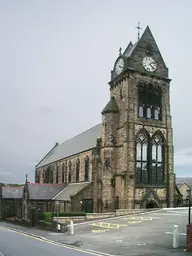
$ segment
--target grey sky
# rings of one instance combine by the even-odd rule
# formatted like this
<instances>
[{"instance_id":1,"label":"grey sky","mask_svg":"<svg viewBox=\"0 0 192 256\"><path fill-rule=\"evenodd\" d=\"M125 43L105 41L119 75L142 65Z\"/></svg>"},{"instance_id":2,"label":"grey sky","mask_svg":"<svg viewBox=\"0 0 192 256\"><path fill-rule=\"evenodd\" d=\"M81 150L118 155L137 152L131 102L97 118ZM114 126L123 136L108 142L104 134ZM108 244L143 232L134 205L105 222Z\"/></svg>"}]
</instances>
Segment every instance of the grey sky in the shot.
<instances>
[{"instance_id":1,"label":"grey sky","mask_svg":"<svg viewBox=\"0 0 192 256\"><path fill-rule=\"evenodd\" d=\"M192 107L192 101L191 97L192 89L191 64L192 55L191 16L192 4L191 0L181 1L140 1L84 0L69 1L61 0L8 0L0 0L0 118L1 122L0 131L0 181L9 182L24 182L26 171L29 175L29 179L33 181L35 165L57 141L60 143L73 136L101 122L101 111L109 99L109 88L110 72L118 55L120 45L124 50L131 39L134 43L137 39L137 31L135 27L139 19L143 31L149 25L165 61L170 71L170 76L173 80L171 84L171 109L173 120L175 151L175 169L178 176L191 175L192 163L192 144L190 111Z\"/></svg>"}]
</instances>

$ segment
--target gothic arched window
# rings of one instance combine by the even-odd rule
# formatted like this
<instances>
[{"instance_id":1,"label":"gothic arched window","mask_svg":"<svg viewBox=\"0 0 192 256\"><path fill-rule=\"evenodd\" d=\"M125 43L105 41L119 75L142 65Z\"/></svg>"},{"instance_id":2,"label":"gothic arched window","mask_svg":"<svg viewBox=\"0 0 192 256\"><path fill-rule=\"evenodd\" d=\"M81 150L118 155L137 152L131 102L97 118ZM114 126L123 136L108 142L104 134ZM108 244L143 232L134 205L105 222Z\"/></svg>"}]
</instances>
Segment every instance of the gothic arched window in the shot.
<instances>
[{"instance_id":1,"label":"gothic arched window","mask_svg":"<svg viewBox=\"0 0 192 256\"><path fill-rule=\"evenodd\" d=\"M71 182L71 167L72 165L70 160L68 165L69 171L69 175L68 173L69 177L68 175L68 181Z\"/></svg>"},{"instance_id":2,"label":"gothic arched window","mask_svg":"<svg viewBox=\"0 0 192 256\"><path fill-rule=\"evenodd\" d=\"M144 115L144 111L143 106L139 106L138 113L139 117L143 117Z\"/></svg>"},{"instance_id":3,"label":"gothic arched window","mask_svg":"<svg viewBox=\"0 0 192 256\"><path fill-rule=\"evenodd\" d=\"M138 90L138 117L144 117L148 119L152 119L159 120L161 119L162 97L162 91L160 87L149 84L143 82L139 85ZM143 116L141 112L141 111L143 108Z\"/></svg>"},{"instance_id":4,"label":"gothic arched window","mask_svg":"<svg viewBox=\"0 0 192 256\"><path fill-rule=\"evenodd\" d=\"M45 171L45 183L53 183L53 172L51 166L49 166Z\"/></svg>"},{"instance_id":5,"label":"gothic arched window","mask_svg":"<svg viewBox=\"0 0 192 256\"><path fill-rule=\"evenodd\" d=\"M136 184L147 184L148 182L148 137L146 133L147 132L141 131L138 135L136 139Z\"/></svg>"},{"instance_id":6,"label":"gothic arched window","mask_svg":"<svg viewBox=\"0 0 192 256\"><path fill-rule=\"evenodd\" d=\"M58 164L56 167L56 182L58 185L58 179L59 173L58 175L59 169Z\"/></svg>"},{"instance_id":7,"label":"gothic arched window","mask_svg":"<svg viewBox=\"0 0 192 256\"><path fill-rule=\"evenodd\" d=\"M64 163L62 163L62 183L66 182L65 181L65 171L64 166L65 168Z\"/></svg>"},{"instance_id":8,"label":"gothic arched window","mask_svg":"<svg viewBox=\"0 0 192 256\"><path fill-rule=\"evenodd\" d=\"M80 166L80 162L79 157L76 162L76 182L79 182L79 176Z\"/></svg>"},{"instance_id":9,"label":"gothic arched window","mask_svg":"<svg viewBox=\"0 0 192 256\"><path fill-rule=\"evenodd\" d=\"M152 138L151 147L152 145L152 168L151 172L152 174L152 184L157 185L163 185L164 181L164 174L163 157L163 140L162 136L158 133L156 133Z\"/></svg>"},{"instance_id":10,"label":"gothic arched window","mask_svg":"<svg viewBox=\"0 0 192 256\"><path fill-rule=\"evenodd\" d=\"M67 172L67 161L65 161L65 171L64 169L65 175L65 183L69 182L68 181Z\"/></svg>"},{"instance_id":11,"label":"gothic arched window","mask_svg":"<svg viewBox=\"0 0 192 256\"><path fill-rule=\"evenodd\" d=\"M88 181L89 177L89 158L90 157L86 156L85 161L85 175L84 180L87 181Z\"/></svg>"}]
</instances>

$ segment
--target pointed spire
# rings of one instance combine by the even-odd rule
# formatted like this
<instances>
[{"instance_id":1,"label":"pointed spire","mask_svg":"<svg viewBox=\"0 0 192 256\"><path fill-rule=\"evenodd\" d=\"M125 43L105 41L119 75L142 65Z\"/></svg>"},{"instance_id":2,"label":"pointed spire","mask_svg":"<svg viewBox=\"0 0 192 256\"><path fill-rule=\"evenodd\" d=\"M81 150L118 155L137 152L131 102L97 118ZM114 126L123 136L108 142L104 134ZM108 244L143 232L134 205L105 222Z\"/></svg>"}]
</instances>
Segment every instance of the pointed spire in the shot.
<instances>
[{"instance_id":1,"label":"pointed spire","mask_svg":"<svg viewBox=\"0 0 192 256\"><path fill-rule=\"evenodd\" d=\"M120 46L119 51L119 56L123 55L122 54L121 52L122 48Z\"/></svg>"},{"instance_id":2,"label":"pointed spire","mask_svg":"<svg viewBox=\"0 0 192 256\"><path fill-rule=\"evenodd\" d=\"M110 113L119 113L119 110L114 96L112 96L110 100L101 113L103 114Z\"/></svg>"},{"instance_id":3,"label":"pointed spire","mask_svg":"<svg viewBox=\"0 0 192 256\"><path fill-rule=\"evenodd\" d=\"M26 172L26 183L28 183L28 174Z\"/></svg>"}]
</instances>

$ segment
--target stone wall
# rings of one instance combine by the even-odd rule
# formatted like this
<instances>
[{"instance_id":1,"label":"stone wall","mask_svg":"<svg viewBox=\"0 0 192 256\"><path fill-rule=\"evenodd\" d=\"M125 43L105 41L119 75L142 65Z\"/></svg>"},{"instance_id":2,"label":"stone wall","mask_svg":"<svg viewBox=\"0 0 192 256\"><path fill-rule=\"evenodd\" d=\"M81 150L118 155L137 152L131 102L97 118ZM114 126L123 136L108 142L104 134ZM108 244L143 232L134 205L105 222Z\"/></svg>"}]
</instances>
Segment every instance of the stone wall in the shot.
<instances>
[{"instance_id":1,"label":"stone wall","mask_svg":"<svg viewBox=\"0 0 192 256\"><path fill-rule=\"evenodd\" d=\"M1 216L4 220L7 217L15 217L15 216L19 218L21 218L22 211L21 208L22 210L21 203L21 199L1 199Z\"/></svg>"},{"instance_id":2,"label":"stone wall","mask_svg":"<svg viewBox=\"0 0 192 256\"><path fill-rule=\"evenodd\" d=\"M60 184L69 182L69 163L71 163L71 182L76 182L76 166L78 159L80 163L79 174L79 181L85 181L85 157L89 158L89 171L88 180L91 181L92 179L92 175L91 160L91 156L92 150L91 150L84 152L80 153L77 155L69 157L65 159L62 159L57 162L52 163L43 167L41 167L36 170L36 174L39 178L40 183L45 183L45 173L48 169L50 166L53 177L53 182L55 185L56 181L56 173L58 169L58 183ZM64 172L65 179L63 183L62 177L62 173Z\"/></svg>"}]
</instances>

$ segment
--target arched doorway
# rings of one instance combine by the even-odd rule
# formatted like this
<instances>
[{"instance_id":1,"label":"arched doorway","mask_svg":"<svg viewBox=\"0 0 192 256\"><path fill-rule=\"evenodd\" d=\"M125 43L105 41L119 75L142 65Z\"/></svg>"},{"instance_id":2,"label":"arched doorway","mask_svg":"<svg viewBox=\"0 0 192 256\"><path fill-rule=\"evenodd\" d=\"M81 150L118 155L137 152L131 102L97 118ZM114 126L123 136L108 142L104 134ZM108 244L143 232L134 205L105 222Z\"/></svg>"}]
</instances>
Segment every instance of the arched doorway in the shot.
<instances>
[{"instance_id":1,"label":"arched doorway","mask_svg":"<svg viewBox=\"0 0 192 256\"><path fill-rule=\"evenodd\" d=\"M159 208L158 204L154 201L150 201L146 203L146 209L153 208Z\"/></svg>"}]
</instances>

